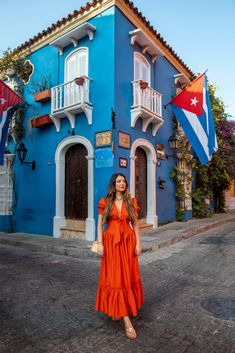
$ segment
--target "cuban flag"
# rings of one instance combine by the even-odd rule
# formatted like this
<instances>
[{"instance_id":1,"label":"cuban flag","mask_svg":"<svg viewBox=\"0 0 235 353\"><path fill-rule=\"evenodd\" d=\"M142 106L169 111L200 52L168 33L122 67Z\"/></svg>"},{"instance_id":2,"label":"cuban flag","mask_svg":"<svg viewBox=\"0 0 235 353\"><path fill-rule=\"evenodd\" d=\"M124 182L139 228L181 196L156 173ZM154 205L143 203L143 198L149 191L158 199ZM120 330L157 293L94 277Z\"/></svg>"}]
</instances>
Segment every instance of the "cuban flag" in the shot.
<instances>
[{"instance_id":1,"label":"cuban flag","mask_svg":"<svg viewBox=\"0 0 235 353\"><path fill-rule=\"evenodd\" d=\"M198 77L170 102L173 111L176 117L183 129L187 137L201 164L207 164L211 159L213 154L218 148L217 141L211 107L207 84L206 74L204 73Z\"/></svg>"},{"instance_id":2,"label":"cuban flag","mask_svg":"<svg viewBox=\"0 0 235 353\"><path fill-rule=\"evenodd\" d=\"M4 161L4 152L7 134L8 132L9 123L13 115L15 110L18 108L19 104L25 103L24 102L24 100L20 97L7 85L2 81L0 79L0 165L3 165Z\"/></svg>"}]
</instances>

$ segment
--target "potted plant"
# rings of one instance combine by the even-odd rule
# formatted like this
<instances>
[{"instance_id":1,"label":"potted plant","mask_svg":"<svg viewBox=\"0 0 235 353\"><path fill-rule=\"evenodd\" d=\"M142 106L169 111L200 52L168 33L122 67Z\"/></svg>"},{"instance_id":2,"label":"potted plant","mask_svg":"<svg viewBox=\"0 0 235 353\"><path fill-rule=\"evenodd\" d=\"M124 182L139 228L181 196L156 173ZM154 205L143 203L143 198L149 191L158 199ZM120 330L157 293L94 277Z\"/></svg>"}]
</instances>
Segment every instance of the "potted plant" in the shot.
<instances>
[{"instance_id":1,"label":"potted plant","mask_svg":"<svg viewBox=\"0 0 235 353\"><path fill-rule=\"evenodd\" d=\"M142 89L146 89L148 86L148 82L141 80L140 81L140 88Z\"/></svg>"},{"instance_id":2,"label":"potted plant","mask_svg":"<svg viewBox=\"0 0 235 353\"><path fill-rule=\"evenodd\" d=\"M50 89L46 89L46 90L41 91L34 94L34 98L35 102L37 102L42 103L47 101L51 99L51 91Z\"/></svg>"},{"instance_id":3,"label":"potted plant","mask_svg":"<svg viewBox=\"0 0 235 353\"><path fill-rule=\"evenodd\" d=\"M53 122L49 115L50 114L46 114L44 115L38 116L32 119L31 122L31 127L34 128L38 128L44 126L48 124L52 124Z\"/></svg>"},{"instance_id":4,"label":"potted plant","mask_svg":"<svg viewBox=\"0 0 235 353\"><path fill-rule=\"evenodd\" d=\"M51 82L51 78L50 74L44 74L41 79L33 80L32 83L32 90L31 90L34 94L34 98L35 102L39 102L42 103L51 99L51 89L50 89L52 85Z\"/></svg>"},{"instance_id":5,"label":"potted plant","mask_svg":"<svg viewBox=\"0 0 235 353\"><path fill-rule=\"evenodd\" d=\"M75 78L75 83L80 86L82 86L84 82L85 78L84 76L80 76L80 77Z\"/></svg>"}]
</instances>

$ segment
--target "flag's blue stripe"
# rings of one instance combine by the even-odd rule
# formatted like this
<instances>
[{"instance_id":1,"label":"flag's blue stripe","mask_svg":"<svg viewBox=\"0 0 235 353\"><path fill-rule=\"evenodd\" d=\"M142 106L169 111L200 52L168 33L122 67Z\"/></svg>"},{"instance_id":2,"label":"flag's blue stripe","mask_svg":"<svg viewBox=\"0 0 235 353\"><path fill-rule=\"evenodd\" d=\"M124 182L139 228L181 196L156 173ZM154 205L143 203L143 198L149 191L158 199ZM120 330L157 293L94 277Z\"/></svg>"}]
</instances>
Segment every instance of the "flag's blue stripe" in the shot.
<instances>
[{"instance_id":1,"label":"flag's blue stripe","mask_svg":"<svg viewBox=\"0 0 235 353\"><path fill-rule=\"evenodd\" d=\"M209 161L208 156L205 151L204 148L195 132L181 108L177 107L172 104L171 106L173 111L175 115L182 127L185 133L195 152L196 153L201 164L207 164ZM204 125L203 128L206 131L204 128Z\"/></svg>"}]
</instances>

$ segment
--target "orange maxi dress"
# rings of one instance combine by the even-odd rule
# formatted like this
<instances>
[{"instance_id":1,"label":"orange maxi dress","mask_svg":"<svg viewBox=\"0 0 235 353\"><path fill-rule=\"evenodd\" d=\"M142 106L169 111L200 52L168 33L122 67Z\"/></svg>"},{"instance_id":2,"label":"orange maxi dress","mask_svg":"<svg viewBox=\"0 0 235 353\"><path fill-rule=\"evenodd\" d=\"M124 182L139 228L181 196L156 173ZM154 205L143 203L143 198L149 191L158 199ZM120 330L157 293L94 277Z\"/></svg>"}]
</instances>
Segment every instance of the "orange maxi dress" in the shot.
<instances>
[{"instance_id":1,"label":"orange maxi dress","mask_svg":"<svg viewBox=\"0 0 235 353\"><path fill-rule=\"evenodd\" d=\"M100 275L96 300L96 311L101 311L110 316L117 318L127 316L131 313L133 316L137 316L137 311L143 303L144 299L139 267L138 257L135 253L136 237L128 218L128 213L123 200L120 216L114 201L111 215L108 221L107 227L103 234L104 254L101 260L101 266ZM99 203L98 208L98 213L103 215L106 203L106 199L102 198ZM133 203L137 213L139 209L135 198L133 198Z\"/></svg>"}]
</instances>

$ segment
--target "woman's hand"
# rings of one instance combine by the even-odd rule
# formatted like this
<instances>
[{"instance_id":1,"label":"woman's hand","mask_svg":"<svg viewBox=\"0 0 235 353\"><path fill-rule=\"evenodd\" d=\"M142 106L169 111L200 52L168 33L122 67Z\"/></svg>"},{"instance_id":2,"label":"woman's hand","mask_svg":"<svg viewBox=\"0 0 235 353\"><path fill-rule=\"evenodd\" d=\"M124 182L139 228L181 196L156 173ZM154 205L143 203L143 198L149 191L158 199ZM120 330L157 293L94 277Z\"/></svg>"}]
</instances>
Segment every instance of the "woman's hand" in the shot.
<instances>
[{"instance_id":1,"label":"woman's hand","mask_svg":"<svg viewBox=\"0 0 235 353\"><path fill-rule=\"evenodd\" d=\"M104 252L104 247L102 242L100 242L98 243L97 252L99 256L103 256Z\"/></svg>"},{"instance_id":2,"label":"woman's hand","mask_svg":"<svg viewBox=\"0 0 235 353\"><path fill-rule=\"evenodd\" d=\"M139 241L136 242L135 253L138 257L139 256L141 255L141 245Z\"/></svg>"}]
</instances>

